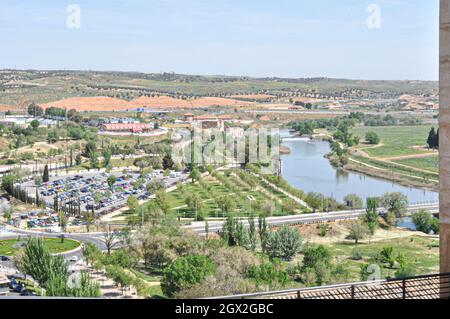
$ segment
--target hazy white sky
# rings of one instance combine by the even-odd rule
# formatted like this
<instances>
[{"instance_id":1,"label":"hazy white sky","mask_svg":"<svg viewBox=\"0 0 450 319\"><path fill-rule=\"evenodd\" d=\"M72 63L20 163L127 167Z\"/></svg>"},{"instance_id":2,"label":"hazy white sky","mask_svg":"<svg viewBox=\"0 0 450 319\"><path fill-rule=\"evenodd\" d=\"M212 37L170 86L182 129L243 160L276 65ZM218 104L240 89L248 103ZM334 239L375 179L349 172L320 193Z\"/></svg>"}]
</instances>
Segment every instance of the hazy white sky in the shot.
<instances>
[{"instance_id":1,"label":"hazy white sky","mask_svg":"<svg viewBox=\"0 0 450 319\"><path fill-rule=\"evenodd\" d=\"M324 76L342 78L377 79L413 79L438 80L438 0L196 0L73 0L69 1L31 0L0 0L0 68L9 68L107 70L153 72L173 71L179 73L298 77ZM369 4L377 4L381 10L381 29L367 28L368 8ZM76 3L81 9L80 29L67 28L67 7Z\"/></svg>"}]
</instances>

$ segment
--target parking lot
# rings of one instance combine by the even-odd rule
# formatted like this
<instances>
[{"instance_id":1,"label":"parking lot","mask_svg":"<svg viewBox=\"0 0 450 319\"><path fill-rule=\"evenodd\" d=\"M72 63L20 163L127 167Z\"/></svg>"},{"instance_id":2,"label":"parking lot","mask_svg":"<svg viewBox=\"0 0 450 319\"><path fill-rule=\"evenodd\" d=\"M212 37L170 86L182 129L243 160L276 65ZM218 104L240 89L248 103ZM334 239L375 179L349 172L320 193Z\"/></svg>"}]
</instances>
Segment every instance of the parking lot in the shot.
<instances>
[{"instance_id":1,"label":"parking lot","mask_svg":"<svg viewBox=\"0 0 450 319\"><path fill-rule=\"evenodd\" d=\"M146 190L146 186L150 181L157 180L166 188L188 179L188 173L180 172L170 172L167 176L161 171L154 171L146 177L134 172L123 172L107 173L91 172L69 175L62 177L53 177L47 182L38 187L39 197L47 203L47 207L53 208L54 202L54 197L58 195L58 200L61 205L72 203L77 206L80 202L81 211L95 211L95 213L103 215L124 207L129 196L133 195L139 200L147 200L153 195ZM36 187L33 181L28 181L21 184L31 196L35 197ZM116 176L116 181L112 187L109 186L107 180L110 175Z\"/></svg>"}]
</instances>

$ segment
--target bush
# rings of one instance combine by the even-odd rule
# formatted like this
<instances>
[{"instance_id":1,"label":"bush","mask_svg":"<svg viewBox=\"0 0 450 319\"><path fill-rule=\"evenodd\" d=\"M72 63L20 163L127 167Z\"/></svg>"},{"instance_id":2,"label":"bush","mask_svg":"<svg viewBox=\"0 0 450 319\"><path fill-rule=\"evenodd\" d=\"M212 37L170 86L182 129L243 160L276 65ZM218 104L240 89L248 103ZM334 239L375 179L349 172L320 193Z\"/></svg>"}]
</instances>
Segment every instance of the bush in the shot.
<instances>
[{"instance_id":1,"label":"bush","mask_svg":"<svg viewBox=\"0 0 450 319\"><path fill-rule=\"evenodd\" d=\"M350 259L351 258L353 260L361 260L363 256L362 257L362 253L359 248L354 248L351 253Z\"/></svg>"},{"instance_id":2,"label":"bush","mask_svg":"<svg viewBox=\"0 0 450 319\"><path fill-rule=\"evenodd\" d=\"M209 257L202 255L192 255L194 256L179 257L166 268L163 273L163 277L161 283L161 287L164 294L170 297L182 289L187 288L197 283L202 283L208 275L213 275L216 271L216 265Z\"/></svg>"},{"instance_id":3,"label":"bush","mask_svg":"<svg viewBox=\"0 0 450 319\"><path fill-rule=\"evenodd\" d=\"M331 265L332 257L331 251L323 245L320 245L316 247L309 247L304 250L303 255L304 253L303 264L303 268L312 268L314 269L319 264Z\"/></svg>"},{"instance_id":4,"label":"bush","mask_svg":"<svg viewBox=\"0 0 450 319\"><path fill-rule=\"evenodd\" d=\"M252 266L247 273L247 277L251 279L255 282L257 286L264 285L268 285L272 290L280 285L283 286L287 283L288 279L288 274L286 270L282 269L281 264L276 262L274 263L264 263L258 266Z\"/></svg>"},{"instance_id":5,"label":"bush","mask_svg":"<svg viewBox=\"0 0 450 319\"><path fill-rule=\"evenodd\" d=\"M394 248L390 246L386 246L388 247L383 247L379 254L379 258L381 262L388 264L391 269L394 266L396 259L394 255Z\"/></svg>"},{"instance_id":6,"label":"bush","mask_svg":"<svg viewBox=\"0 0 450 319\"><path fill-rule=\"evenodd\" d=\"M401 279L404 278L411 277L415 276L415 269L413 265L409 264L408 264L400 267L395 273L395 278Z\"/></svg>"},{"instance_id":7,"label":"bush","mask_svg":"<svg viewBox=\"0 0 450 319\"><path fill-rule=\"evenodd\" d=\"M263 251L271 258L279 258L285 260L291 260L296 254L299 250L302 243L302 239L300 234L298 230L292 227L285 226L279 230L275 232L269 232L265 233L262 243Z\"/></svg>"},{"instance_id":8,"label":"bush","mask_svg":"<svg viewBox=\"0 0 450 319\"><path fill-rule=\"evenodd\" d=\"M367 132L365 136L365 139L368 144L372 144L375 145L380 143L380 140L379 135L372 131L368 132Z\"/></svg>"},{"instance_id":9,"label":"bush","mask_svg":"<svg viewBox=\"0 0 450 319\"><path fill-rule=\"evenodd\" d=\"M420 210L419 212L413 213L412 218L412 220L415 225L417 230L423 232L427 234L432 230L433 219L435 219L430 213L424 210Z\"/></svg>"},{"instance_id":10,"label":"bush","mask_svg":"<svg viewBox=\"0 0 450 319\"><path fill-rule=\"evenodd\" d=\"M325 237L329 232L332 228L329 224L320 224L317 226L318 234L321 237Z\"/></svg>"}]
</instances>

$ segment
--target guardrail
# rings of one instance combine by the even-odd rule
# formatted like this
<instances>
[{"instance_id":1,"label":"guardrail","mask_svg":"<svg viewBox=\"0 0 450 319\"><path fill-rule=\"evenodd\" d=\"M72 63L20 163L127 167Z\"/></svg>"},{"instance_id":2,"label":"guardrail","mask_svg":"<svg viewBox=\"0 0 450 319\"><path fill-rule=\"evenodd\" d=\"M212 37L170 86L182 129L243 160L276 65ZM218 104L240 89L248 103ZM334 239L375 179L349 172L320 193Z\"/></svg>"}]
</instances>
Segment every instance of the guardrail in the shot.
<instances>
[{"instance_id":1,"label":"guardrail","mask_svg":"<svg viewBox=\"0 0 450 319\"><path fill-rule=\"evenodd\" d=\"M293 289L255 293L207 298L210 299L450 299L450 273L443 273L441 274L435 274L418 276L399 279L391 279L344 284L317 287Z\"/></svg>"}]
</instances>

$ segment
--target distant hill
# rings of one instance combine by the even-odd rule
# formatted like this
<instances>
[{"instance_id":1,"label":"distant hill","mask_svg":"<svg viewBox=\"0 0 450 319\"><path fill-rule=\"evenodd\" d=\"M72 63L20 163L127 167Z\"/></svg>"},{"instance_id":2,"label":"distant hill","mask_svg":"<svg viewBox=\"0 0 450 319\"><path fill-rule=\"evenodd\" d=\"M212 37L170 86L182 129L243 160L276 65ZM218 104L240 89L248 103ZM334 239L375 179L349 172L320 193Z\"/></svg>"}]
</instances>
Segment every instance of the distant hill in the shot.
<instances>
[{"instance_id":1,"label":"distant hill","mask_svg":"<svg viewBox=\"0 0 450 319\"><path fill-rule=\"evenodd\" d=\"M111 105L120 109L127 108L130 102L140 106L163 107L185 106L190 107L205 107L213 105L229 106L250 105L245 103L263 102L270 103L280 99L299 98L340 99L398 99L401 95L438 96L438 83L434 81L374 81L322 78L280 78L276 77L258 78L243 76L214 76L188 75L172 73L107 72L89 71L0 70L0 104L13 105L20 100L27 99L46 106L50 104L61 105L65 103L76 106L87 107L109 108ZM73 98L88 98L83 100L84 106L80 106L79 101Z\"/></svg>"}]
</instances>

